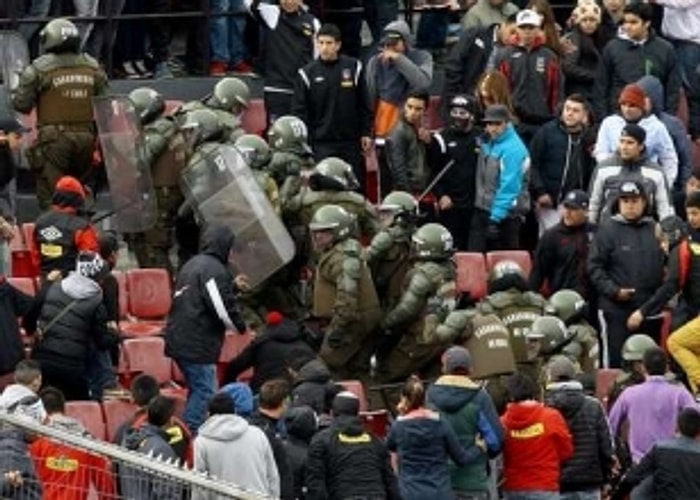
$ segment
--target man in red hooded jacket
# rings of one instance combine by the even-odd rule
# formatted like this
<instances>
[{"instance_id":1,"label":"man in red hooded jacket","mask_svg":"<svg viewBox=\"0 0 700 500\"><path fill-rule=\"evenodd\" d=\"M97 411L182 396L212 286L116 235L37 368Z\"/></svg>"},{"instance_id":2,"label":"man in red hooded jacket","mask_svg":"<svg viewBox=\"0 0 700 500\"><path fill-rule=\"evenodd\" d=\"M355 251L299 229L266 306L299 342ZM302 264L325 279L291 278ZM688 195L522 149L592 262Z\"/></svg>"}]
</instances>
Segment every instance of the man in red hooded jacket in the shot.
<instances>
[{"instance_id":1,"label":"man in red hooded jacket","mask_svg":"<svg viewBox=\"0 0 700 500\"><path fill-rule=\"evenodd\" d=\"M517 500L521 496L530 500L547 500L559 498L559 481L562 463L573 455L573 438L563 417L556 409L548 408L536 399L539 389L536 383L527 375L516 373L508 379L507 387L511 400L501 420L506 432L505 444L503 450L505 483L504 490L508 499Z\"/></svg>"}]
</instances>

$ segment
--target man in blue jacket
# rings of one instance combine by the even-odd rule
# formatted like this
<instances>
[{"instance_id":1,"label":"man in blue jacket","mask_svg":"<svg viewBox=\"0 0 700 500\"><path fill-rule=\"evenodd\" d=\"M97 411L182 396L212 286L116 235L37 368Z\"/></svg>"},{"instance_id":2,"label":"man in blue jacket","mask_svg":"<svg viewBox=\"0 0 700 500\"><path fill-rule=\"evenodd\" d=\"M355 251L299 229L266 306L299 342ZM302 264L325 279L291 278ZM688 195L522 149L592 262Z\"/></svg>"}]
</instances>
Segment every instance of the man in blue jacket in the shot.
<instances>
[{"instance_id":1,"label":"man in blue jacket","mask_svg":"<svg viewBox=\"0 0 700 500\"><path fill-rule=\"evenodd\" d=\"M528 186L530 159L527 148L515 130L508 109L502 105L492 105L486 108L483 121L485 124L486 136L481 146L476 175L476 193L469 240L469 252L483 252L491 250L510 250L519 248L519 233L524 215L529 211L530 201Z\"/></svg>"}]
</instances>

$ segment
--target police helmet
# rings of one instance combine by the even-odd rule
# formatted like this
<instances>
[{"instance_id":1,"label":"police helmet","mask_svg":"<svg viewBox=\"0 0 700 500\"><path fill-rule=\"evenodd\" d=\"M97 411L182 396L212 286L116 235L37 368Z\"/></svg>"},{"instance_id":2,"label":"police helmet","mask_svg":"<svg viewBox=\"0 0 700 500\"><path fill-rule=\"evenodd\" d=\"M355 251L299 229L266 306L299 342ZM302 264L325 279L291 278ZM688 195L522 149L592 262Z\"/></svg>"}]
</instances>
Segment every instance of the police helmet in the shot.
<instances>
[{"instance_id":1,"label":"police helmet","mask_svg":"<svg viewBox=\"0 0 700 500\"><path fill-rule=\"evenodd\" d=\"M42 47L45 52L59 53L66 52L78 52L80 48L80 36L77 28L75 24L69 20L64 18L58 18L50 21L46 25L40 32L40 42Z\"/></svg>"},{"instance_id":2,"label":"police helmet","mask_svg":"<svg viewBox=\"0 0 700 500\"><path fill-rule=\"evenodd\" d=\"M355 223L355 216L339 205L329 204L321 207L315 212L309 224L309 228L312 232L319 231L331 231L336 242L346 239L352 234Z\"/></svg>"},{"instance_id":3,"label":"police helmet","mask_svg":"<svg viewBox=\"0 0 700 500\"><path fill-rule=\"evenodd\" d=\"M546 309L547 314L556 316L567 324L570 324L582 318L586 312L586 301L579 293L574 290L568 289L563 289L554 293L549 299Z\"/></svg>"},{"instance_id":4,"label":"police helmet","mask_svg":"<svg viewBox=\"0 0 700 500\"><path fill-rule=\"evenodd\" d=\"M147 87L140 87L131 91L128 96L134 106L136 113L140 120L141 124L147 124L153 121L165 111L166 104L163 95L154 89Z\"/></svg>"},{"instance_id":5,"label":"police helmet","mask_svg":"<svg viewBox=\"0 0 700 500\"><path fill-rule=\"evenodd\" d=\"M412 236L412 251L414 258L422 260L440 260L450 258L454 251L454 246L453 237L447 228L440 224L436 223L428 223L417 229Z\"/></svg>"},{"instance_id":6,"label":"police helmet","mask_svg":"<svg viewBox=\"0 0 700 500\"><path fill-rule=\"evenodd\" d=\"M261 169L267 165L271 159L271 151L268 144L260 137L254 134L244 134L235 141L235 146L243 156L251 169Z\"/></svg>"},{"instance_id":7,"label":"police helmet","mask_svg":"<svg viewBox=\"0 0 700 500\"><path fill-rule=\"evenodd\" d=\"M547 355L556 354L576 336L569 331L563 321L556 317L550 316L543 316L538 318L533 322L527 335L527 339L540 339L541 343L540 353Z\"/></svg>"},{"instance_id":8,"label":"police helmet","mask_svg":"<svg viewBox=\"0 0 700 500\"><path fill-rule=\"evenodd\" d=\"M378 207L379 211L385 211L394 213L396 215L403 213L416 213L418 209L418 203L413 195L404 191L393 191L384 198Z\"/></svg>"},{"instance_id":9,"label":"police helmet","mask_svg":"<svg viewBox=\"0 0 700 500\"><path fill-rule=\"evenodd\" d=\"M622 349L622 358L626 361L641 361L646 351L651 348L658 347L655 341L649 336L645 334L634 334L627 338L624 343Z\"/></svg>"},{"instance_id":10,"label":"police helmet","mask_svg":"<svg viewBox=\"0 0 700 500\"><path fill-rule=\"evenodd\" d=\"M221 125L217 116L213 111L206 109L198 109L188 113L185 121L181 128L184 130L189 130L192 138L192 146L196 146L204 142L216 140L220 135L222 131Z\"/></svg>"},{"instance_id":11,"label":"police helmet","mask_svg":"<svg viewBox=\"0 0 700 500\"><path fill-rule=\"evenodd\" d=\"M227 111L231 111L236 104L247 109L250 99L250 90L247 84L243 81L234 77L227 77L220 80L214 87L210 102L211 106L215 108Z\"/></svg>"},{"instance_id":12,"label":"police helmet","mask_svg":"<svg viewBox=\"0 0 700 500\"><path fill-rule=\"evenodd\" d=\"M513 288L523 291L528 290L527 278L523 269L516 261L506 259L500 261L495 264L489 273L488 278L488 293L494 293L500 291L504 291Z\"/></svg>"},{"instance_id":13,"label":"police helmet","mask_svg":"<svg viewBox=\"0 0 700 500\"><path fill-rule=\"evenodd\" d=\"M310 177L310 185L313 190L326 190L345 191L354 190L359 187L359 183L350 165L342 159L335 157L330 157L324 159L315 166Z\"/></svg>"},{"instance_id":14,"label":"police helmet","mask_svg":"<svg viewBox=\"0 0 700 500\"><path fill-rule=\"evenodd\" d=\"M311 153L308 143L308 131L304 122L297 117L288 115L281 117L274 121L268 132L268 142L270 146L274 151L294 153L300 155L305 155Z\"/></svg>"}]
</instances>

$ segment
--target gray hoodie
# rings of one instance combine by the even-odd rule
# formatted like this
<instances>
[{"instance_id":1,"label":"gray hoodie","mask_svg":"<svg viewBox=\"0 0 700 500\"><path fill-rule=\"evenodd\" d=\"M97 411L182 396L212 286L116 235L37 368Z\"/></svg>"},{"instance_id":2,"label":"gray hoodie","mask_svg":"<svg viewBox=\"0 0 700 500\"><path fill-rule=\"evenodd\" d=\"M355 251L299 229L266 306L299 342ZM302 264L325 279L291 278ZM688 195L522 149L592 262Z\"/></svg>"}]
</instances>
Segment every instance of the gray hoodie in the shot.
<instances>
[{"instance_id":1,"label":"gray hoodie","mask_svg":"<svg viewBox=\"0 0 700 500\"><path fill-rule=\"evenodd\" d=\"M25 416L36 420L41 423L45 421L47 415L41 400L30 388L20 384L11 384L5 388L0 397L0 410L5 411L9 411L14 414Z\"/></svg>"},{"instance_id":2,"label":"gray hoodie","mask_svg":"<svg viewBox=\"0 0 700 500\"><path fill-rule=\"evenodd\" d=\"M280 497L280 480L272 450L267 437L263 431L251 425L242 417L232 414L213 415L199 428L198 435L194 442L194 466L197 471L205 471L217 478L240 486L246 489L276 498ZM217 498L206 492L194 489L192 493L192 500L213 500Z\"/></svg>"}]
</instances>

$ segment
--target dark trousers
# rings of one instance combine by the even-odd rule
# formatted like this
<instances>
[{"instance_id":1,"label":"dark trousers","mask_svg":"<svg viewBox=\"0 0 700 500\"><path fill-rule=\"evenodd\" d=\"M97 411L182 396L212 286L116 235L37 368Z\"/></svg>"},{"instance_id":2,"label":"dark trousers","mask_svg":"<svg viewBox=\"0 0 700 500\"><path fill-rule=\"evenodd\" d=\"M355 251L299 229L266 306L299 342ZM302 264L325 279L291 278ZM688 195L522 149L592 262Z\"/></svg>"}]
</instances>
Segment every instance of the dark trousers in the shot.
<instances>
[{"instance_id":1,"label":"dark trousers","mask_svg":"<svg viewBox=\"0 0 700 500\"><path fill-rule=\"evenodd\" d=\"M291 111L291 106L293 97L293 93L273 92L264 91L264 101L267 118L268 127L278 118L285 115L289 115Z\"/></svg>"},{"instance_id":2,"label":"dark trousers","mask_svg":"<svg viewBox=\"0 0 700 500\"><path fill-rule=\"evenodd\" d=\"M622 368L622 348L625 341L634 332L630 332L627 327L626 322L633 310L625 309L618 309L610 311L603 311L603 317L605 322L604 331L607 338L607 346L609 365L610 368ZM660 345L661 336L662 318L655 318L653 319L645 319L642 323L638 331L649 335L656 343Z\"/></svg>"},{"instance_id":3,"label":"dark trousers","mask_svg":"<svg viewBox=\"0 0 700 500\"><path fill-rule=\"evenodd\" d=\"M87 379L85 375L85 370L80 368L72 368L68 366L56 364L49 361L38 359L41 367L43 385L55 387L59 389L64 394L66 401L81 400L88 400L90 395Z\"/></svg>"},{"instance_id":4,"label":"dark trousers","mask_svg":"<svg viewBox=\"0 0 700 500\"><path fill-rule=\"evenodd\" d=\"M480 209L475 209L472 215L470 227L468 248L470 252L484 252L496 250L516 250L520 248L519 241L520 228L522 224L521 217L509 217L500 222L498 237L489 237L487 233L487 229L490 223L490 213Z\"/></svg>"},{"instance_id":5,"label":"dark trousers","mask_svg":"<svg viewBox=\"0 0 700 500\"><path fill-rule=\"evenodd\" d=\"M365 159L362 153L359 139L346 142L314 142L312 146L315 161L317 163L326 158L331 157L336 157L342 159L352 166L355 175L359 184L358 192L364 195L366 183L366 174Z\"/></svg>"},{"instance_id":6,"label":"dark trousers","mask_svg":"<svg viewBox=\"0 0 700 500\"><path fill-rule=\"evenodd\" d=\"M149 18L147 24L149 31L150 46L153 57L154 63L157 64L165 62L168 58L171 39L170 25L173 20L164 18ZM148 13L154 13L158 14L170 12L170 0L145 0L145 6Z\"/></svg>"},{"instance_id":7,"label":"dark trousers","mask_svg":"<svg viewBox=\"0 0 700 500\"><path fill-rule=\"evenodd\" d=\"M459 207L454 207L448 210L443 210L439 212L438 221L449 230L453 237L455 248L459 251L467 251L469 248L469 238L472 215L472 209Z\"/></svg>"}]
</instances>

